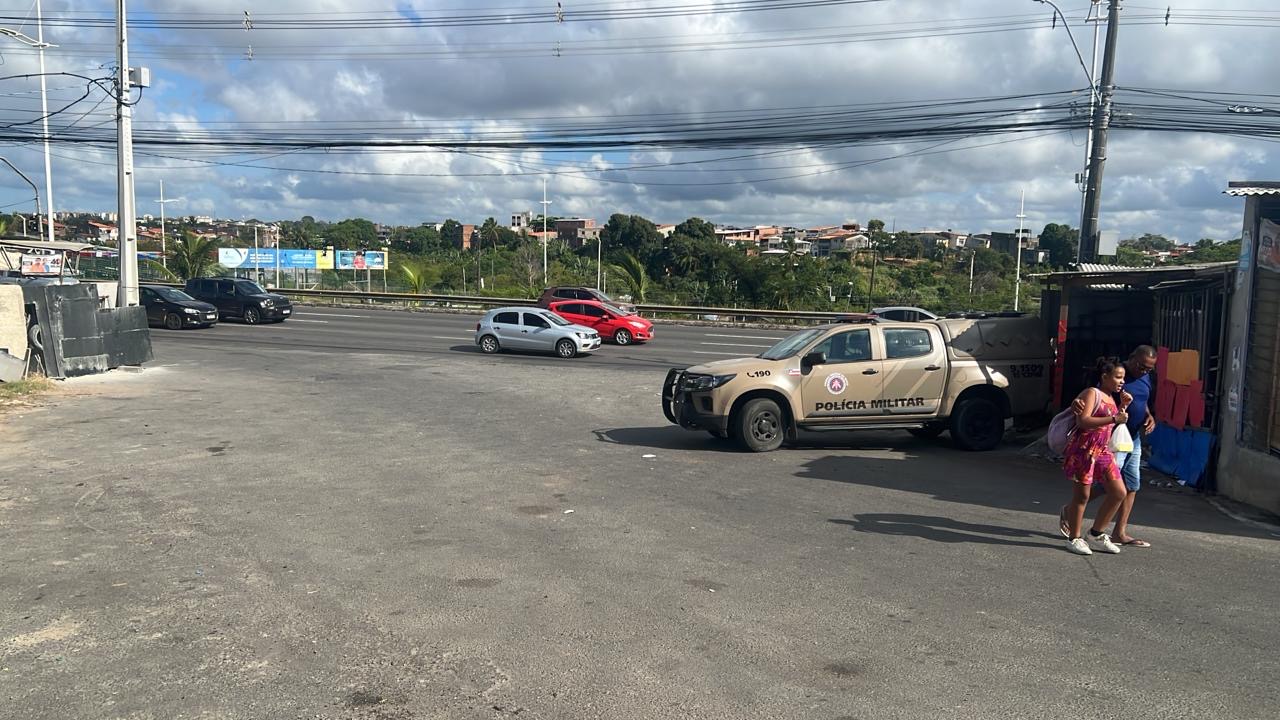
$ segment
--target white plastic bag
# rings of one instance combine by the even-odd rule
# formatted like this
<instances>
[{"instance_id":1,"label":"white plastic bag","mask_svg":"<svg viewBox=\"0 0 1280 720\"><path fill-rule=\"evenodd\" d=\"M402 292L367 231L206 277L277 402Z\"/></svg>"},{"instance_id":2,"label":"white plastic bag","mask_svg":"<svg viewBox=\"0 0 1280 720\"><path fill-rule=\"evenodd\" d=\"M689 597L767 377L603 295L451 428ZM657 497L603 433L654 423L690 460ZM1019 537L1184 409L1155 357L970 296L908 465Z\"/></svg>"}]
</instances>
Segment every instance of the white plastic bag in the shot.
<instances>
[{"instance_id":1,"label":"white plastic bag","mask_svg":"<svg viewBox=\"0 0 1280 720\"><path fill-rule=\"evenodd\" d=\"M1129 453L1133 451L1134 447L1134 442L1126 424L1122 423L1115 427L1111 435L1109 445L1110 450L1114 453Z\"/></svg>"}]
</instances>

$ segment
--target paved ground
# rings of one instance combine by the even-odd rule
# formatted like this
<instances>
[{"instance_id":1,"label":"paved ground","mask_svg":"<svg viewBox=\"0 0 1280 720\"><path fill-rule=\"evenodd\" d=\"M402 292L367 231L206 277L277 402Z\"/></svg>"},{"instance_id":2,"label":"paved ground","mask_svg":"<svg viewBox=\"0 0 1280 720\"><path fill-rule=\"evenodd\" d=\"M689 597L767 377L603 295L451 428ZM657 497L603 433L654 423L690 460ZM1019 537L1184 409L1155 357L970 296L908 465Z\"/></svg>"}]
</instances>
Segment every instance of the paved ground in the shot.
<instances>
[{"instance_id":1,"label":"paved ground","mask_svg":"<svg viewBox=\"0 0 1280 720\"><path fill-rule=\"evenodd\" d=\"M333 323L157 334L154 370L73 385L45 408L0 417L0 716L19 718L822 718L1272 718L1280 704L1280 627L1275 617L1280 535L1228 519L1197 497L1152 489L1140 499L1138 531L1156 547L1082 559L1062 551L1053 515L1068 489L1054 468L1007 449L974 455L898 433L816 436L796 448L761 456L732 452L709 437L666 426L657 404L662 367L601 357L575 361L473 354L464 344L414 348L406 339L332 352L307 338L334 329ZM288 334L285 341L222 341L258 332ZM624 353L688 354L660 343Z\"/></svg>"}]
</instances>

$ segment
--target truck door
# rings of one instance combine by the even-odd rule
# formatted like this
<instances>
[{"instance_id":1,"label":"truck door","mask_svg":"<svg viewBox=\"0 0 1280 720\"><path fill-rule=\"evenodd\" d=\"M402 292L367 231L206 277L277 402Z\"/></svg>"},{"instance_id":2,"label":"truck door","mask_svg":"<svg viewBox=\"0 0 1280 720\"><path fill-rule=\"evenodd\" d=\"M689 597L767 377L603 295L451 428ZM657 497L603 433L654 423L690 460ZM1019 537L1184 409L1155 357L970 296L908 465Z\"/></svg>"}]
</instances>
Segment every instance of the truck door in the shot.
<instances>
[{"instance_id":1,"label":"truck door","mask_svg":"<svg viewBox=\"0 0 1280 720\"><path fill-rule=\"evenodd\" d=\"M801 384L801 398L806 420L837 420L841 418L881 414L874 406L876 401L881 396L882 362L874 358L870 328L859 328L842 331L831 335L809 351L825 353L826 363L811 367Z\"/></svg>"},{"instance_id":2,"label":"truck door","mask_svg":"<svg viewBox=\"0 0 1280 720\"><path fill-rule=\"evenodd\" d=\"M883 414L904 415L930 415L938 413L947 378L946 350L939 331L929 327L885 327L880 329L883 334L885 353L883 366L884 376L880 405Z\"/></svg>"}]
</instances>

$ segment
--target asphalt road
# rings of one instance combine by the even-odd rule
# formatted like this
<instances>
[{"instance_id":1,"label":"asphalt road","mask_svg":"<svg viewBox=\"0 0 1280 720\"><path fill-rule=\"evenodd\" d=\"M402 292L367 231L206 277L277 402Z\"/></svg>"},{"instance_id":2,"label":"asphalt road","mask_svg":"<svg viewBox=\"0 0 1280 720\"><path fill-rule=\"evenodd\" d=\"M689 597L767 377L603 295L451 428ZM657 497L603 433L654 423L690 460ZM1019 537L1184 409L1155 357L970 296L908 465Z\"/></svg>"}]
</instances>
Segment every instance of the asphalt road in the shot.
<instances>
[{"instance_id":1,"label":"asphalt road","mask_svg":"<svg viewBox=\"0 0 1280 720\"><path fill-rule=\"evenodd\" d=\"M1155 547L1084 559L1065 552L1054 518L1069 489L1058 468L1007 447L978 455L900 433L827 434L765 456L738 453L708 436L668 426L658 408L660 365L689 363L718 330L661 328L657 343L566 362L552 358L482 355L469 351L467 318L308 311L285 325L155 334L156 360L147 371L70 382L44 407L0 416L0 718L53 719L245 718L904 718L1264 718L1280 707L1280 626L1274 617L1280 576L1280 530L1237 522L1196 495L1148 488L1140 496L1133 532Z\"/></svg>"},{"instance_id":2,"label":"asphalt road","mask_svg":"<svg viewBox=\"0 0 1280 720\"><path fill-rule=\"evenodd\" d=\"M332 309L320 307L296 306L296 315L284 323L250 326L231 320L208 329L175 331L156 330L152 333L158 348L177 340L185 346L243 346L305 349L326 352L370 352L426 356L475 352L474 329L480 315L413 312L377 309ZM568 362L585 365L624 368L651 368L684 367L712 360L756 355L787 335L786 331L733 327L692 326L656 321L655 340L642 345L617 346L607 342L599 351ZM539 361L557 365L566 362L551 355L503 354L499 356L524 365Z\"/></svg>"}]
</instances>

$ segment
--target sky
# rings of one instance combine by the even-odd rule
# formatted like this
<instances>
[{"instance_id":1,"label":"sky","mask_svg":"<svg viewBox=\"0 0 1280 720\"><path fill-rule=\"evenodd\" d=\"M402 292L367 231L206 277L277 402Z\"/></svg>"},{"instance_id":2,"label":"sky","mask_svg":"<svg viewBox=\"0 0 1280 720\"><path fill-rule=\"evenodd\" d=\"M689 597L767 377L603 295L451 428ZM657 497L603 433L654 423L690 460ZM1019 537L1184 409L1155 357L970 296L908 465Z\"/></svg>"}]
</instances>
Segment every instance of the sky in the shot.
<instances>
[{"instance_id":1,"label":"sky","mask_svg":"<svg viewBox=\"0 0 1280 720\"><path fill-rule=\"evenodd\" d=\"M1081 90L1089 81L1063 26L1049 27L1051 8L1031 0L891 0L746 11L756 0L724 3L711 14L706 0L562 2L567 22L513 23L520 13L553 13L553 1L493 0L382 3L376 0L136 0L129 4L131 64L149 66L154 81L135 106L136 131L186 139L263 129L322 134L338 129L372 138L394 127L429 139L444 131L465 138L501 129L527 139L551 124L639 117L652 124L713 121L728 112L755 113ZM1084 162L1084 130L967 139L945 144L896 142L859 147L786 145L698 150L662 147L549 152L535 148L493 153L417 150L245 153L226 148L137 148L137 212L157 214L162 179L169 215L202 214L231 219L364 218L387 224L508 219L515 212L540 211L544 178L552 215L606 219L618 211L672 224L696 216L724 225L780 224L805 227L878 218L897 229L1009 230L1016 227L1020 194L1026 192L1026 224L1036 230L1051 221L1079 226L1081 194L1074 178ZM1127 237L1152 232L1187 242L1238 237L1242 202L1221 194L1230 180L1280 180L1280 144L1224 135L1113 130L1103 185L1101 228ZM1280 11L1272 0L1198 0L1180 5L1123 4L1115 80L1122 87L1230 92L1274 103ZM113 211L116 204L114 149L64 142L62 129L111 131L114 107L92 86L89 95L51 120L54 203L57 210ZM47 71L105 78L115 64L112 27L68 27L57 19L113 18L114 3L49 0L44 4ZM0 125L39 119L39 81L13 76L37 72L36 55L11 38L0 38ZM0 152L44 190L43 153L38 142L0 142ZM494 16L493 25L363 27L374 14L383 19ZM0 212L32 209L30 186L0 167ZM0 0L0 24L35 37L34 3ZM1083 24L1087 0L1061 0L1086 65L1092 55L1093 31ZM1276 19L1276 24L1183 22L1205 7ZM48 77L51 111L84 95L84 79ZM227 29L142 27L151 20L229 21ZM581 21L582 13L631 9L634 17ZM1161 17L1168 7L1174 23L1125 23L1127 17ZM658 18L654 7L684 5L691 14ZM303 27L276 29L272 20L304 20ZM238 26L248 9L253 29Z\"/></svg>"}]
</instances>

